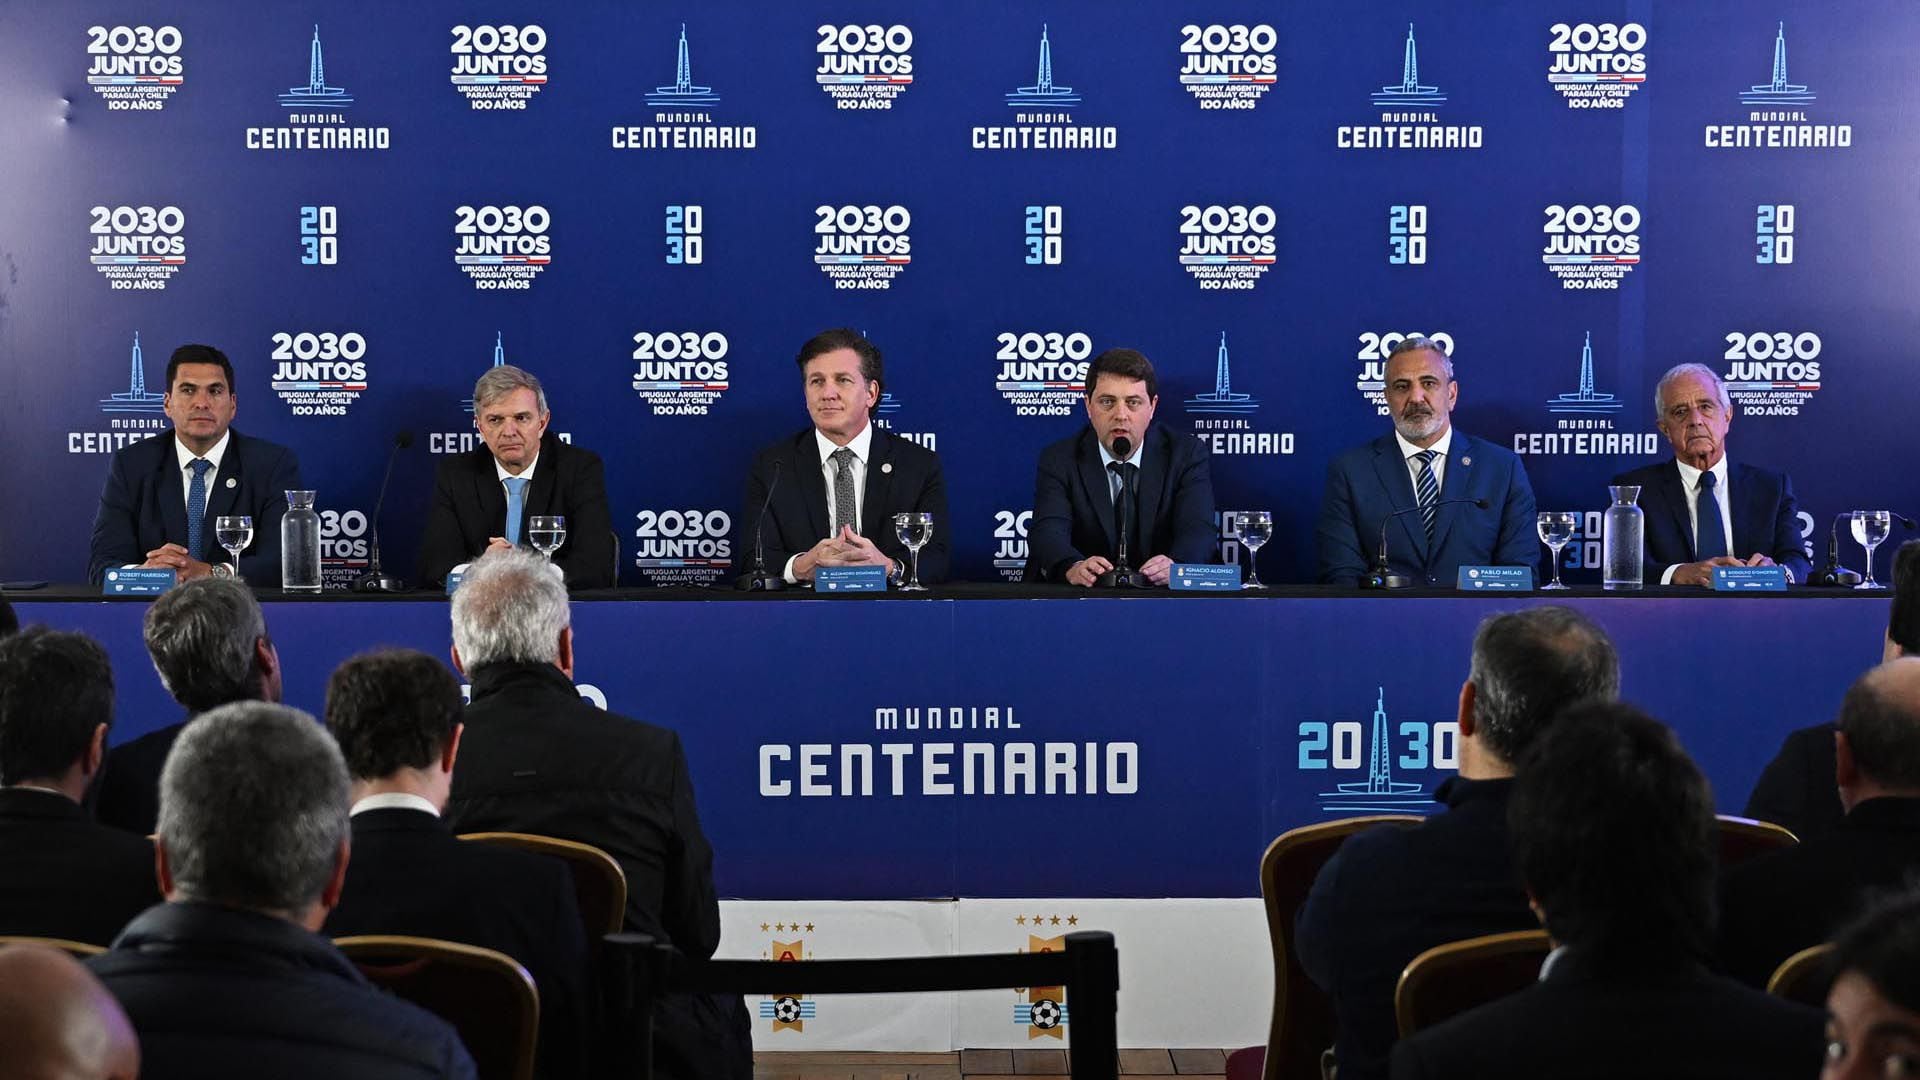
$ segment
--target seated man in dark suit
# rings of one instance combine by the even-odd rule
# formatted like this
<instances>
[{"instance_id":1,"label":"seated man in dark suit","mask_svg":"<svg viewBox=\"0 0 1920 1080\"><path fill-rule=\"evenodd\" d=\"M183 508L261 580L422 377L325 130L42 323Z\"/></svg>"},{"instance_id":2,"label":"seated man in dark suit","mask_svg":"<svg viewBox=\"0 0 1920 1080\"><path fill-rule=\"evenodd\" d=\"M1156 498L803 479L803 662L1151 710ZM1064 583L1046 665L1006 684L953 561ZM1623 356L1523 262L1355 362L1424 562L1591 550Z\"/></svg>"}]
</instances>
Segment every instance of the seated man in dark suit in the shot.
<instances>
[{"instance_id":1,"label":"seated man in dark suit","mask_svg":"<svg viewBox=\"0 0 1920 1080\"><path fill-rule=\"evenodd\" d=\"M143 623L143 639L164 687L188 712L187 718L113 748L87 797L99 822L145 836L155 832L160 774L168 753L181 732L199 714L222 704L250 700L278 702L282 695L280 659L267 633L259 604L246 586L232 581L207 578L175 587L151 603Z\"/></svg>"},{"instance_id":2,"label":"seated man in dark suit","mask_svg":"<svg viewBox=\"0 0 1920 1080\"><path fill-rule=\"evenodd\" d=\"M1846 816L1830 834L1751 860L1729 870L1722 884L1720 936L1716 954L1722 971L1762 988L1776 967L1799 949L1828 941L1841 926L1861 912L1871 895L1920 883L1920 658L1903 656L1870 671L1849 688L1840 711L1836 741L1836 782Z\"/></svg>"},{"instance_id":3,"label":"seated man in dark suit","mask_svg":"<svg viewBox=\"0 0 1920 1080\"><path fill-rule=\"evenodd\" d=\"M486 552L527 545L526 520L534 516L559 515L566 518L566 540L552 555L570 588L604 588L616 584L614 539L601 459L596 453L569 445L548 430L551 417L543 387L535 376L511 364L493 367L476 382L473 396L475 421L483 446L440 461L419 557L419 574L428 584L438 586L451 571Z\"/></svg>"},{"instance_id":4,"label":"seated man in dark suit","mask_svg":"<svg viewBox=\"0 0 1920 1080\"><path fill-rule=\"evenodd\" d=\"M1619 689L1618 657L1605 632L1572 608L1541 607L1486 618L1475 635L1470 671L1458 697L1459 773L1435 793L1449 808L1415 828L1381 827L1350 837L1322 869L1297 919L1296 940L1302 969L1331 997L1338 1027L1337 1056L1342 1079L1383 1077L1396 1031L1394 995L1401 970L1422 951L1451 940L1535 926L1509 859L1506 812L1516 762L1564 707L1587 698L1613 700Z\"/></svg>"},{"instance_id":5,"label":"seated man in dark suit","mask_svg":"<svg viewBox=\"0 0 1920 1080\"><path fill-rule=\"evenodd\" d=\"M260 587L277 587L281 584L280 524L287 507L284 491L301 489L298 462L292 450L230 430L237 407L233 368L226 355L209 345L185 345L174 351L166 369L167 389L162 406L173 426L170 431L129 445L113 453L93 528L88 579L98 585L109 568L129 567L174 568L182 581L231 573L230 562L214 536L216 517L245 514L253 518L254 538L239 556L241 577Z\"/></svg>"},{"instance_id":6,"label":"seated man in dark suit","mask_svg":"<svg viewBox=\"0 0 1920 1080\"><path fill-rule=\"evenodd\" d=\"M133 916L160 901L153 871L153 847L144 837L99 825L88 819L80 804L89 779L100 770L114 705L114 680L105 649L87 636L35 627L0 641L0 785L0 893L0 934L59 938L105 946Z\"/></svg>"},{"instance_id":7,"label":"seated man in dark suit","mask_svg":"<svg viewBox=\"0 0 1920 1080\"><path fill-rule=\"evenodd\" d=\"M1656 388L1657 426L1673 447L1674 458L1618 475L1610 483L1641 487L1638 503L1645 515L1644 551L1647 583L1711 586L1713 566L1784 566L1791 582L1805 582L1811 574L1790 479L1783 473L1726 461L1725 443L1732 412L1725 386L1711 367L1688 363L1666 371Z\"/></svg>"},{"instance_id":8,"label":"seated man in dark suit","mask_svg":"<svg viewBox=\"0 0 1920 1080\"><path fill-rule=\"evenodd\" d=\"M1026 578L1088 587L1115 568L1119 539L1116 503L1129 508L1127 562L1153 585L1166 586L1173 564L1216 562L1220 541L1215 519L1208 444L1151 424L1158 399L1157 376L1148 358L1132 349L1109 349L1089 365L1085 393L1088 428L1043 450L1037 469ZM1122 441L1128 444L1125 455L1116 449Z\"/></svg>"},{"instance_id":9,"label":"seated man in dark suit","mask_svg":"<svg viewBox=\"0 0 1920 1080\"><path fill-rule=\"evenodd\" d=\"M1909 891L1879 906L1841 933L1826 967L1833 979L1826 1000L1829 1019L1827 1067L1822 1080L1866 1080L1912 1073L1920 1048L1920 896Z\"/></svg>"},{"instance_id":10,"label":"seated man in dark suit","mask_svg":"<svg viewBox=\"0 0 1920 1080\"><path fill-rule=\"evenodd\" d=\"M739 558L758 560L753 574L781 578L788 584L812 581L815 566L875 565L885 567L892 581L904 577L909 552L896 533L892 517L899 512L924 512L933 515L932 536L919 554L919 580L934 584L947 578L951 524L938 454L871 423L885 384L881 350L854 330L842 328L822 332L803 344L797 358L812 426L759 452L748 479Z\"/></svg>"},{"instance_id":11,"label":"seated man in dark suit","mask_svg":"<svg viewBox=\"0 0 1920 1080\"><path fill-rule=\"evenodd\" d=\"M689 957L708 958L717 947L720 930L710 848L700 826L688 765L677 733L608 712L580 699L572 683L574 641L566 592L538 557L519 552L494 552L473 563L451 603L454 665L472 682L459 767L453 777L447 815L456 832L519 831L579 841L601 848L619 862L628 881L625 929L669 941ZM752 1072L748 1021L739 996L673 995L661 1000L656 1016L656 1074L666 1077L747 1078Z\"/></svg>"},{"instance_id":12,"label":"seated man in dark suit","mask_svg":"<svg viewBox=\"0 0 1920 1080\"><path fill-rule=\"evenodd\" d=\"M248 702L224 706L198 719L177 741L163 772L157 860L160 887L168 902L134 919L105 954L87 963L125 1008L141 1040L144 1080L199 1080L210 1077L272 1077L282 1080L473 1078L474 1065L453 1028L427 1012L373 988L346 957L316 933L340 897L349 857L348 780L339 750L311 716L285 706Z\"/></svg>"},{"instance_id":13,"label":"seated man in dark suit","mask_svg":"<svg viewBox=\"0 0 1920 1080\"><path fill-rule=\"evenodd\" d=\"M1820 1013L1708 973L1699 961L1712 938L1716 823L1709 785L1668 729L1628 705L1592 703L1567 711L1522 759L1508 811L1515 862L1554 946L1535 985L1410 1036L1392 1050L1392 1076L1398 1080L1666 1077L1803 1080L1818 1071L1822 1047Z\"/></svg>"},{"instance_id":14,"label":"seated man in dark suit","mask_svg":"<svg viewBox=\"0 0 1920 1080\"><path fill-rule=\"evenodd\" d=\"M37 944L0 946L0 1044L0 1059L10 1080L137 1080L140 1060L138 1041L123 1008L90 972L69 954Z\"/></svg>"},{"instance_id":15,"label":"seated man in dark suit","mask_svg":"<svg viewBox=\"0 0 1920 1080\"><path fill-rule=\"evenodd\" d=\"M1391 571L1424 586L1451 587L1462 565L1534 566L1537 562L1535 501L1523 464L1511 450L1453 430L1450 419L1459 395L1451 359L1439 345L1426 338L1412 335L1393 346L1386 365L1385 392L1395 431L1341 454L1330 463L1318 526L1319 583L1352 586L1374 565L1384 524Z\"/></svg>"},{"instance_id":16,"label":"seated man in dark suit","mask_svg":"<svg viewBox=\"0 0 1920 1080\"><path fill-rule=\"evenodd\" d=\"M324 925L327 935L399 934L437 938L493 949L518 960L534 978L540 1005L539 1074L548 1080L586 1076L582 1055L589 1042L586 939L569 870L556 860L457 839L439 815L447 802L461 731L461 689L441 662L408 649L352 657L333 672L327 687L326 723L339 745L352 779L352 856L341 900Z\"/></svg>"}]
</instances>

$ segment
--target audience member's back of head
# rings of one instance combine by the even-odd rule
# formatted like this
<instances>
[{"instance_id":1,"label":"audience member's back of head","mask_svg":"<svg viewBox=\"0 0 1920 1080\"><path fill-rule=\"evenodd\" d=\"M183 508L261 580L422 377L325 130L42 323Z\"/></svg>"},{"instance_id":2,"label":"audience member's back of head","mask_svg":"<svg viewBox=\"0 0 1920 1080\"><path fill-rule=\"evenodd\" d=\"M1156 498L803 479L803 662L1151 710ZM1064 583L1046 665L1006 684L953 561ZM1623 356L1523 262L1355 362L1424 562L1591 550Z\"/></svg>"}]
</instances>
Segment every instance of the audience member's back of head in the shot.
<instances>
[{"instance_id":1,"label":"audience member's back of head","mask_svg":"<svg viewBox=\"0 0 1920 1080\"><path fill-rule=\"evenodd\" d=\"M517 550L487 553L470 565L450 603L454 646L462 666L468 673L494 663L553 664L560 659L560 637L569 624L568 596L564 585L542 557Z\"/></svg>"},{"instance_id":2,"label":"audience member's back of head","mask_svg":"<svg viewBox=\"0 0 1920 1080\"><path fill-rule=\"evenodd\" d=\"M1901 544L1893 557L1890 578L1891 602L1887 632L1888 658L1898 654L1920 655L1920 539Z\"/></svg>"},{"instance_id":3,"label":"audience member's back of head","mask_svg":"<svg viewBox=\"0 0 1920 1080\"><path fill-rule=\"evenodd\" d=\"M1587 699L1612 700L1618 696L1620 680L1618 656L1607 633L1580 612L1562 606L1545 606L1490 616L1481 623L1475 635L1469 680L1474 686L1473 720L1477 734L1507 763L1517 763L1540 732L1566 707Z\"/></svg>"},{"instance_id":4,"label":"audience member's back of head","mask_svg":"<svg viewBox=\"0 0 1920 1080\"><path fill-rule=\"evenodd\" d=\"M319 899L334 870L339 849L348 836L349 787L345 766L333 739L307 714L291 707L243 701L211 710L185 729L169 755L161 779L158 837L172 880L171 900L197 900L289 916L300 916Z\"/></svg>"},{"instance_id":5,"label":"audience member's back of head","mask_svg":"<svg viewBox=\"0 0 1920 1080\"><path fill-rule=\"evenodd\" d=\"M353 656L333 672L327 687L326 722L339 746L352 779L364 781L388 777L404 769L428 769L439 760L460 720L463 702L459 686L442 663L419 651L395 649Z\"/></svg>"},{"instance_id":6,"label":"audience member's back of head","mask_svg":"<svg viewBox=\"0 0 1920 1080\"><path fill-rule=\"evenodd\" d=\"M57 631L37 626L0 640L0 785L14 785L29 781L49 782L64 779L89 751L99 728L112 723L115 694L113 674L107 653L97 642L83 634Z\"/></svg>"},{"instance_id":7,"label":"audience member's back of head","mask_svg":"<svg viewBox=\"0 0 1920 1080\"><path fill-rule=\"evenodd\" d=\"M1906 656L1888 662L1867 672L1851 686L1844 697L1837 724L1855 769L1862 777L1885 792L1920 796L1920 657Z\"/></svg>"},{"instance_id":8,"label":"audience member's back of head","mask_svg":"<svg viewBox=\"0 0 1920 1080\"><path fill-rule=\"evenodd\" d=\"M19 631L19 624L17 615L10 603L4 596L0 596L0 639Z\"/></svg>"},{"instance_id":9,"label":"audience member's back of head","mask_svg":"<svg viewBox=\"0 0 1920 1080\"><path fill-rule=\"evenodd\" d=\"M1581 950L1596 969L1620 970L1644 961L1667 962L1704 956L1711 939L1714 918L1715 816L1709 785L1668 728L1631 706L1619 703L1585 703L1566 712L1529 750L1520 768L1508 812L1515 862L1526 888L1542 910L1544 924L1556 942Z\"/></svg>"},{"instance_id":10,"label":"audience member's back of head","mask_svg":"<svg viewBox=\"0 0 1920 1080\"><path fill-rule=\"evenodd\" d=\"M89 971L65 953L36 945L0 946L0 1076L16 1080L133 1080L139 1072L139 1046L133 1029L121 1005Z\"/></svg>"},{"instance_id":11,"label":"audience member's back of head","mask_svg":"<svg viewBox=\"0 0 1920 1080\"><path fill-rule=\"evenodd\" d=\"M144 641L160 679L172 696L195 714L226 703L268 697L257 660L256 644L267 636L262 611L247 585L229 579L201 578L167 591L148 608L143 627Z\"/></svg>"}]
</instances>

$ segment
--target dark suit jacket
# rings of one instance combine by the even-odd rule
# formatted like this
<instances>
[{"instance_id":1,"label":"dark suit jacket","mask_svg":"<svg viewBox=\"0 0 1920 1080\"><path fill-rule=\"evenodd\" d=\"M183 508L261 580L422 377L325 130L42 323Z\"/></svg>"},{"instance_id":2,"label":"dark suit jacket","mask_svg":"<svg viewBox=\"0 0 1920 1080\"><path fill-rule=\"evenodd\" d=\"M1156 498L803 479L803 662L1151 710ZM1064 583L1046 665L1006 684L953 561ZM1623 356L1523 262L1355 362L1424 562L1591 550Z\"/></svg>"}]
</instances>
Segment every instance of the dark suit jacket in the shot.
<instances>
[{"instance_id":1,"label":"dark suit jacket","mask_svg":"<svg viewBox=\"0 0 1920 1080\"><path fill-rule=\"evenodd\" d=\"M272 1077L278 1080L418 1080L474 1078L475 1067L453 1028L415 1005L378 991L326 940L280 918L204 903L166 903L137 916L106 953L85 962L126 1010L139 1038L142 1080L204 1080L215 1077Z\"/></svg>"},{"instance_id":2,"label":"dark suit jacket","mask_svg":"<svg viewBox=\"0 0 1920 1080\"><path fill-rule=\"evenodd\" d=\"M1801 536L1796 501L1787 474L1729 461L1727 484L1735 557L1743 559L1757 552L1790 569L1795 582L1806 583L1812 571ZM1670 459L1621 474L1610 480L1613 485L1639 485L1642 489L1638 503L1645 515L1644 551L1648 584L1657 584L1668 566L1698 561L1685 488L1675 461Z\"/></svg>"},{"instance_id":3,"label":"dark suit jacket","mask_svg":"<svg viewBox=\"0 0 1920 1080\"><path fill-rule=\"evenodd\" d=\"M1456 777L1444 782L1437 795L1450 808L1415 827L1382 826L1348 838L1320 872L1296 921L1296 947L1303 970L1330 996L1338 1029L1336 1051L1342 1080L1366 1080L1387 1075L1388 1054L1396 1037L1394 994L1401 971L1416 955L1438 944L1484 934L1538 928L1510 862L1506 813L1512 780L1471 781Z\"/></svg>"},{"instance_id":4,"label":"dark suit jacket","mask_svg":"<svg viewBox=\"0 0 1920 1080\"><path fill-rule=\"evenodd\" d=\"M110 749L103 768L88 792L88 803L100 824L145 836L154 834L157 824L159 779L166 757L188 721L183 721L157 730Z\"/></svg>"},{"instance_id":5,"label":"dark suit jacket","mask_svg":"<svg viewBox=\"0 0 1920 1080\"><path fill-rule=\"evenodd\" d=\"M1556 961L1546 979L1511 996L1470 1011L1400 1042L1393 1049L1391 1075L1397 1080L1539 1080L1619 1080L1626 1077L1688 1078L1692 1080L1804 1080L1819 1075L1823 1049L1823 1018L1819 1012L1712 975L1693 963L1639 966L1626 976L1610 977L1585 970L1579 951L1570 949Z\"/></svg>"},{"instance_id":6,"label":"dark suit jacket","mask_svg":"<svg viewBox=\"0 0 1920 1080\"><path fill-rule=\"evenodd\" d=\"M766 573L778 576L790 557L804 552L829 535L829 495L813 427L760 451L748 479L736 564L751 569L755 550L754 530L777 468L780 479L761 528ZM905 569L909 553L896 537L891 516L898 512L928 512L934 516L933 537L919 553L919 579L928 583L943 581L948 574L951 522L938 454L886 430L874 428L865 470L860 533Z\"/></svg>"},{"instance_id":7,"label":"dark suit jacket","mask_svg":"<svg viewBox=\"0 0 1920 1080\"><path fill-rule=\"evenodd\" d=\"M534 979L540 1000L539 1074L547 1080L585 1076L583 1053L590 1042L587 945L569 869L554 859L458 840L442 820L419 809L391 808L360 812L352 817L352 852L341 902L329 915L324 931L330 938L369 934L395 934L433 937L497 950L520 962Z\"/></svg>"},{"instance_id":8,"label":"dark suit jacket","mask_svg":"<svg viewBox=\"0 0 1920 1080\"><path fill-rule=\"evenodd\" d=\"M1729 870L1722 880L1717 961L1722 972L1762 988L1779 963L1801 949L1828 941L1880 894L1899 892L1920 884L1920 798L1885 798L1870 799L1855 806L1829 835L1753 859Z\"/></svg>"},{"instance_id":9,"label":"dark suit jacket","mask_svg":"<svg viewBox=\"0 0 1920 1080\"><path fill-rule=\"evenodd\" d=\"M1039 459L1028 539L1030 555L1025 577L1029 580L1063 581L1070 566L1094 554L1112 559L1117 543L1110 479L1103 463L1097 434L1089 427L1044 449ZM1138 534L1129 545L1129 562L1135 569L1157 554L1179 563L1216 563L1220 544L1210 473L1210 449L1206 443L1156 424L1143 436L1144 461L1137 479Z\"/></svg>"},{"instance_id":10,"label":"dark suit jacket","mask_svg":"<svg viewBox=\"0 0 1920 1080\"><path fill-rule=\"evenodd\" d=\"M1539 566L1535 502L1523 464L1513 452L1455 429L1450 445L1439 500L1484 498L1486 510L1464 503L1438 507L1433 541L1429 541L1420 512L1404 513L1387 528L1390 567L1421 585L1451 588L1462 565ZM1412 480L1393 432L1343 453L1330 463L1318 526L1319 558L1318 581L1323 584L1353 585L1374 563L1383 521L1394 511L1417 506Z\"/></svg>"},{"instance_id":11,"label":"dark suit jacket","mask_svg":"<svg viewBox=\"0 0 1920 1080\"><path fill-rule=\"evenodd\" d=\"M112 456L93 527L88 573L90 582L99 585L107 569L146 561L146 553L167 543L187 544L186 490L178 464L175 439L171 430L117 450ZM244 514L253 518L255 536L240 558L241 577L254 586L276 588L281 584L281 520L287 508L284 491L302 489L297 459L291 450L229 429L231 438L208 496L205 514L205 561L214 562L228 558L213 534L216 516Z\"/></svg>"},{"instance_id":12,"label":"dark suit jacket","mask_svg":"<svg viewBox=\"0 0 1920 1080\"><path fill-rule=\"evenodd\" d=\"M1845 814L1839 800L1836 775L1835 723L1829 722L1790 732L1775 757L1768 763L1752 791L1743 815L1785 826L1804 843L1833 831Z\"/></svg>"},{"instance_id":13,"label":"dark suit jacket","mask_svg":"<svg viewBox=\"0 0 1920 1080\"><path fill-rule=\"evenodd\" d=\"M90 821L80 806L61 794L18 788L0 789L0 870L0 934L53 937L106 946L134 916L160 901L156 878L153 846L145 838L102 826Z\"/></svg>"},{"instance_id":14,"label":"dark suit jacket","mask_svg":"<svg viewBox=\"0 0 1920 1080\"><path fill-rule=\"evenodd\" d=\"M564 515L567 520L567 541L553 554L570 588L601 588L615 585L615 545L601 459L593 452L568 445L550 431L543 436L533 479L525 491L521 543L526 541L527 518L537 515ZM471 451L443 459L437 467L434 493L421 546L418 575L426 585L439 585L454 566L473 560L486 550L490 538L505 534L507 501L491 452L483 445Z\"/></svg>"},{"instance_id":15,"label":"dark suit jacket","mask_svg":"<svg viewBox=\"0 0 1920 1080\"><path fill-rule=\"evenodd\" d=\"M712 878L712 851L701 829L686 760L677 734L667 729L606 712L580 699L572 683L554 666L500 663L471 669L472 698L463 715L466 728L446 816L455 832L522 831L584 842L604 849L622 865L628 888L625 929L667 939L689 956L711 957L719 941L718 905ZM665 1077L745 1077L751 1075L751 1043L746 1012L739 996L673 995L656 1012L656 1073Z\"/></svg>"}]
</instances>

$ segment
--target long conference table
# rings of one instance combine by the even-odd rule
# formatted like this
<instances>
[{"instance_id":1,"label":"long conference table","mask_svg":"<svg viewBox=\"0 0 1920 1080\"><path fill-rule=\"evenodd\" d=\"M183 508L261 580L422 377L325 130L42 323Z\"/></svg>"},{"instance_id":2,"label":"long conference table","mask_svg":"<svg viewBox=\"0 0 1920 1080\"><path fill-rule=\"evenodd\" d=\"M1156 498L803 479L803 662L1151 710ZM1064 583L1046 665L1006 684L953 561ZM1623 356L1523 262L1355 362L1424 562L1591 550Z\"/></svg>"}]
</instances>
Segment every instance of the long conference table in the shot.
<instances>
[{"instance_id":1,"label":"long conference table","mask_svg":"<svg viewBox=\"0 0 1920 1080\"><path fill-rule=\"evenodd\" d=\"M1476 623L1490 612L1558 601L1585 611L1611 633L1621 654L1624 696L1673 726L1712 780L1720 810L1735 813L1788 730L1832 718L1846 686L1880 657L1888 594L1809 590L1739 596L1680 590L1470 595L1452 591L1369 594L1302 586L1229 594L1098 594L1062 587L959 585L916 594L817 597L805 591L753 596L718 590L615 590L575 594L576 680L582 693L610 710L677 729L686 747L722 895L750 899L896 899L946 897L1244 897L1257 895L1256 862L1269 839L1292 826L1355 813L1424 811L1455 761L1455 709ZM351 654L384 645L448 654L448 601L438 594L289 596L261 591L266 621L283 663L286 702L319 714L328 673ZM145 602L57 586L8 594L22 620L91 633L111 651L119 689L114 743L179 720L183 712L161 688L140 642Z\"/></svg>"}]
</instances>

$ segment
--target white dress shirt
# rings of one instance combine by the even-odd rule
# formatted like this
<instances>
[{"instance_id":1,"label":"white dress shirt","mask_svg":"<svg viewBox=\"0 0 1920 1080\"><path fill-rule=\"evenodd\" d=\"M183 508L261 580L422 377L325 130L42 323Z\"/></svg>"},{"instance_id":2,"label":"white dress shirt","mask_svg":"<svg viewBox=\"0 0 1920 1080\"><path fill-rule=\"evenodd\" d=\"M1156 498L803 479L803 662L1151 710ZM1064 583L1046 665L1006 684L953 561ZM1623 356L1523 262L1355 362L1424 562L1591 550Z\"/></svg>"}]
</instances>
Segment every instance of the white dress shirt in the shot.
<instances>
[{"instance_id":1,"label":"white dress shirt","mask_svg":"<svg viewBox=\"0 0 1920 1080\"><path fill-rule=\"evenodd\" d=\"M1732 556L1741 557L1735 550L1733 544L1731 512L1728 484L1728 462L1724 455L1710 470L1716 477L1714 497L1719 506L1724 533L1725 550ZM1702 470L1676 459L1687 504L1690 535L1695 538L1695 550L1698 551L1698 502ZM1679 564L1667 566L1662 576L1661 584L1670 584Z\"/></svg>"},{"instance_id":2,"label":"white dress shirt","mask_svg":"<svg viewBox=\"0 0 1920 1080\"><path fill-rule=\"evenodd\" d=\"M214 466L207 470L204 481L209 502L213 493L216 481L220 474L222 461L230 442L231 432L223 432L221 437L202 457ZM175 444L177 459L182 472L183 494L183 505L191 509L190 492L193 479L192 464L197 457L176 437Z\"/></svg>"},{"instance_id":3,"label":"white dress shirt","mask_svg":"<svg viewBox=\"0 0 1920 1080\"><path fill-rule=\"evenodd\" d=\"M1450 425L1435 443L1424 449L1438 452L1430 466L1436 482L1436 503L1439 498L1439 492L1444 489L1445 471L1451 444L1452 430ZM1416 455L1425 451L1406 439L1396 430L1395 435L1407 469L1417 505L1421 464Z\"/></svg>"},{"instance_id":4,"label":"white dress shirt","mask_svg":"<svg viewBox=\"0 0 1920 1080\"><path fill-rule=\"evenodd\" d=\"M400 792L393 792L370 795L354 803L350 809L350 817L369 811L388 809L406 809L423 811L438 817L440 811L429 800L415 794Z\"/></svg>"},{"instance_id":5,"label":"white dress shirt","mask_svg":"<svg viewBox=\"0 0 1920 1080\"><path fill-rule=\"evenodd\" d=\"M1117 503L1120 486L1120 478L1116 471L1105 468L1121 460L1143 469L1144 457L1144 442L1134 446L1132 455L1125 459L1114 458L1104 443L1097 443L1103 467L1108 479L1110 499Z\"/></svg>"},{"instance_id":6,"label":"white dress shirt","mask_svg":"<svg viewBox=\"0 0 1920 1080\"><path fill-rule=\"evenodd\" d=\"M852 522L842 522L835 519L834 483L838 467L831 455L841 449L816 428L814 432L826 491L826 507L829 524L829 536L837 536L843 524L851 526L856 534L860 534L864 508L865 474L873 437L873 425L869 423L844 447L853 453L853 460L849 463L853 492L855 516ZM790 584L797 583L794 567L800 552L790 557L783 571L784 578Z\"/></svg>"}]
</instances>

